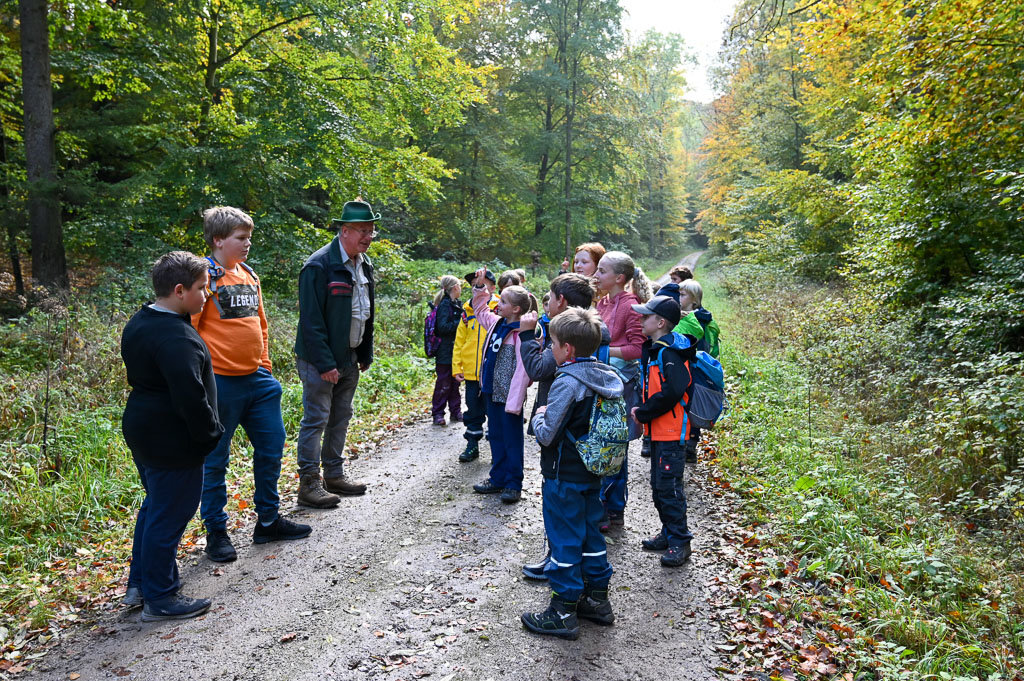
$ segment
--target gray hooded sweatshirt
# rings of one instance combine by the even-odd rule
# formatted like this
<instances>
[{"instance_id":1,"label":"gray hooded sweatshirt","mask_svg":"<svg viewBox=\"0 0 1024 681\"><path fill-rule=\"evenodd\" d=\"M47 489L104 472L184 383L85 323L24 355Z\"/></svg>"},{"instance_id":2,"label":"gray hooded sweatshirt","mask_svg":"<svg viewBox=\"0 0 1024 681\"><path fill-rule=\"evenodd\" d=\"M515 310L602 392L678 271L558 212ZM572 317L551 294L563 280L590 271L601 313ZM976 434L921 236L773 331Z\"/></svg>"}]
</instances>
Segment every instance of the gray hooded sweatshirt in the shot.
<instances>
[{"instance_id":1,"label":"gray hooded sweatshirt","mask_svg":"<svg viewBox=\"0 0 1024 681\"><path fill-rule=\"evenodd\" d=\"M574 482L593 482L600 479L586 470L573 444L566 435L567 429L577 439L585 435L589 427L590 414L595 394L608 398L622 396L623 384L617 373L605 363L588 359L561 366L558 370L549 392L546 411L536 414L532 421L534 432L541 446L541 469L545 478Z\"/></svg>"}]
</instances>

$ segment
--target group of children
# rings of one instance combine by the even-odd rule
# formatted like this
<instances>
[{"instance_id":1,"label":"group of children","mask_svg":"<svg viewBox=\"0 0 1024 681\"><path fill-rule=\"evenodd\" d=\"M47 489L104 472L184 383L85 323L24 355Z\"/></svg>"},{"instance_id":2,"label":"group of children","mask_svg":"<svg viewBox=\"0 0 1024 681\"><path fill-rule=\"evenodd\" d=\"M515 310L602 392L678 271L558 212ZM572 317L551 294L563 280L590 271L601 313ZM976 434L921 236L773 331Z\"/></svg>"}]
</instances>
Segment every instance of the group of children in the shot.
<instances>
[{"instance_id":1,"label":"group of children","mask_svg":"<svg viewBox=\"0 0 1024 681\"><path fill-rule=\"evenodd\" d=\"M482 268L463 277L473 294L462 304L462 280L447 274L435 298L435 333L441 338L432 411L434 424L445 425L445 408L452 422L464 422L466 443L460 462L478 459L486 421L491 454L489 477L472 487L477 494L498 494L505 504L520 501L524 474L524 409L529 385L539 385L528 430L540 442L546 556L522 567L525 577L549 581L553 594L547 610L522 614L523 625L535 632L573 639L579 636L578 617L608 625L615 621L607 591L612 572L602 532L622 523L627 499L628 460L615 475L600 477L587 469L574 443L587 438L594 400L623 399L628 408L631 440L643 437L651 465L651 491L663 528L642 542L643 549L662 552L662 565L679 566L689 558L691 537L687 524L683 472L688 456L694 455L697 435L686 417L691 362L698 347L717 355L718 327L701 305L702 291L686 268L672 270L672 281L652 296L650 283L628 255L591 242L578 247L572 269L551 281L541 314L535 297L525 288L526 272L511 270L498 277ZM281 386L273 375L259 278L247 264L254 221L238 208L218 207L204 212L204 234L211 253L205 259L180 250L161 257L151 271L156 300L142 307L124 328L121 351L132 390L124 411L123 432L147 495L137 517L125 604L143 607L143 621L190 618L208 611L211 601L181 595L175 553L187 524L198 507L207 530L206 554L216 563L237 559L227 529L225 477L233 433L241 424L253 445L254 505L259 519L253 531L254 543L305 538L312 528L279 515L278 485L285 434L281 411ZM459 387L466 385L464 411Z\"/></svg>"},{"instance_id":2,"label":"group of children","mask_svg":"<svg viewBox=\"0 0 1024 681\"><path fill-rule=\"evenodd\" d=\"M629 410L630 439L644 438L643 454L651 459L651 493L663 527L657 534L642 541L642 549L662 552L661 564L677 568L689 559L692 536L688 528L683 477L684 464L696 451L697 432L690 425L685 411L692 379L690 367L700 344L717 352L718 327L701 305L702 291L687 268L675 268L670 274L672 281L652 296L650 282L625 252L607 252L598 242L578 246L571 271L562 273L551 282L539 316L536 300L522 285L526 277L512 270L498 277L484 268L465 276L473 291L470 301L461 306L459 281L450 275L443 278L437 301L451 300L445 329L451 346L451 366L445 366L439 355L433 414L435 424L444 425L443 409L452 394L448 376L466 385L465 412L449 406L452 419L464 418L467 446L458 459L466 463L477 459L485 421L492 459L488 478L472 487L477 494L498 494L505 504L520 501L523 480L524 408L527 386L537 382L537 395L527 429L541 445L542 501L547 550L543 559L523 565L524 577L549 581L553 595L545 611L522 613L522 623L533 632L571 639L579 637L579 617L609 626L615 621L607 590L612 573L602 533L623 522L627 496L628 461L613 475L601 477L588 470L575 445L587 437L594 400L623 399ZM460 306L462 311L453 334L450 324Z\"/></svg>"}]
</instances>

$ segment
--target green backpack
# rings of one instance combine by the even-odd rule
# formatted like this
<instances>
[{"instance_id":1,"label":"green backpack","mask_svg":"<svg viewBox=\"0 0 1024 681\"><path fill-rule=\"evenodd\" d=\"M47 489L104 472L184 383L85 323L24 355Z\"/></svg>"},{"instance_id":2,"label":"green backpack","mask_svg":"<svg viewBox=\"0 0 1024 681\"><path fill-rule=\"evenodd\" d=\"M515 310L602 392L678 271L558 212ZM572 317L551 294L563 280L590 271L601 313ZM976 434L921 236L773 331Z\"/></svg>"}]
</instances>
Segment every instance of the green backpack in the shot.
<instances>
[{"instance_id":1,"label":"green backpack","mask_svg":"<svg viewBox=\"0 0 1024 681\"><path fill-rule=\"evenodd\" d=\"M619 472L625 459L629 443L628 417L625 400L621 396L609 398L594 394L587 433L577 439L566 429L566 436L575 446L587 470L597 476L610 476Z\"/></svg>"}]
</instances>

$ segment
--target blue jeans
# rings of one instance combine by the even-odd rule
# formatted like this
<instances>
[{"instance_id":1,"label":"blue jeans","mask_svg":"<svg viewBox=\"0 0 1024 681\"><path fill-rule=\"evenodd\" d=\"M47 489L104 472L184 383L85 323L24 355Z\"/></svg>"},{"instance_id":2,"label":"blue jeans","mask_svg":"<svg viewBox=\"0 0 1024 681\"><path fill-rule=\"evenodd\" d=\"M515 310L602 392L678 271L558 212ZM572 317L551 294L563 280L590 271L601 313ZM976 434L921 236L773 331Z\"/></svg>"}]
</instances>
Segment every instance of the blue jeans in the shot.
<instances>
[{"instance_id":1,"label":"blue jeans","mask_svg":"<svg viewBox=\"0 0 1024 681\"><path fill-rule=\"evenodd\" d=\"M155 602L176 594L180 586L176 556L181 537L198 506L203 486L203 465L182 469L163 469L146 466L133 458L146 494L138 513L134 532L128 586L141 588L145 601Z\"/></svg>"},{"instance_id":2,"label":"blue jeans","mask_svg":"<svg viewBox=\"0 0 1024 681\"><path fill-rule=\"evenodd\" d=\"M296 366L303 385L303 417L300 424L297 446L297 462L300 475L320 475L322 467L324 477L333 478L343 476L344 453L348 427L353 411L353 400L361 372L355 363L338 367L339 381L335 384L324 381L316 367L297 356Z\"/></svg>"},{"instance_id":3,"label":"blue jeans","mask_svg":"<svg viewBox=\"0 0 1024 681\"><path fill-rule=\"evenodd\" d=\"M267 369L261 367L254 373L244 376L228 376L216 375L218 413L225 430L217 446L207 457L205 464L203 491L201 502L201 516L208 530L225 530L228 517L224 509L227 501L225 477L230 455L230 443L239 424L243 427L253 447L254 507L262 523L271 523L277 518L279 505L278 487L283 449L286 435L281 412L281 385Z\"/></svg>"},{"instance_id":4,"label":"blue jeans","mask_svg":"<svg viewBox=\"0 0 1024 681\"><path fill-rule=\"evenodd\" d=\"M653 441L651 449L651 481L653 501L662 523L661 533L667 540L669 546L679 546L689 544L692 538L687 521L687 503L684 487L685 446L678 442L665 442Z\"/></svg>"},{"instance_id":5,"label":"blue jeans","mask_svg":"<svg viewBox=\"0 0 1024 681\"><path fill-rule=\"evenodd\" d=\"M524 422L522 414L510 414L505 412L505 404L492 402L488 393L482 396L487 400L488 440L490 444L492 459L489 478L493 485L506 489L521 490L524 473L523 465L524 453Z\"/></svg>"},{"instance_id":6,"label":"blue jeans","mask_svg":"<svg viewBox=\"0 0 1024 681\"><path fill-rule=\"evenodd\" d=\"M544 525L552 556L544 570L553 592L569 602L578 600L584 588L584 582L599 585L606 585L613 572L607 558L606 541L599 528L603 510L599 497L599 483L576 483L544 478L542 489L542 501Z\"/></svg>"}]
</instances>

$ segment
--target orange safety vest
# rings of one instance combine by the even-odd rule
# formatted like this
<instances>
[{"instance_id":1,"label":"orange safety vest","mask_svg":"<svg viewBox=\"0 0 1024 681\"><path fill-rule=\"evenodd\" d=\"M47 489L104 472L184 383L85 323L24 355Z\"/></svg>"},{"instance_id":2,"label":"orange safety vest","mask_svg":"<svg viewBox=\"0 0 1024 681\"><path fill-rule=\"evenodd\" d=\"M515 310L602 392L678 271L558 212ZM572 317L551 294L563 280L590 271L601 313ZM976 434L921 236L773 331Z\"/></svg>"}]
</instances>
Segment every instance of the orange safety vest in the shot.
<instances>
[{"instance_id":1,"label":"orange safety vest","mask_svg":"<svg viewBox=\"0 0 1024 681\"><path fill-rule=\"evenodd\" d=\"M689 389L684 394L680 404L676 405L669 411L655 418L649 423L644 425L646 435L650 436L653 441L662 442L683 442L690 438L690 425L686 414L685 407L689 400ZM646 380L644 384L644 395L645 401L650 395L660 392L664 381L662 372L661 355L665 348L658 350L657 359L648 364ZM688 373L690 372L689 361L683 363Z\"/></svg>"}]
</instances>

